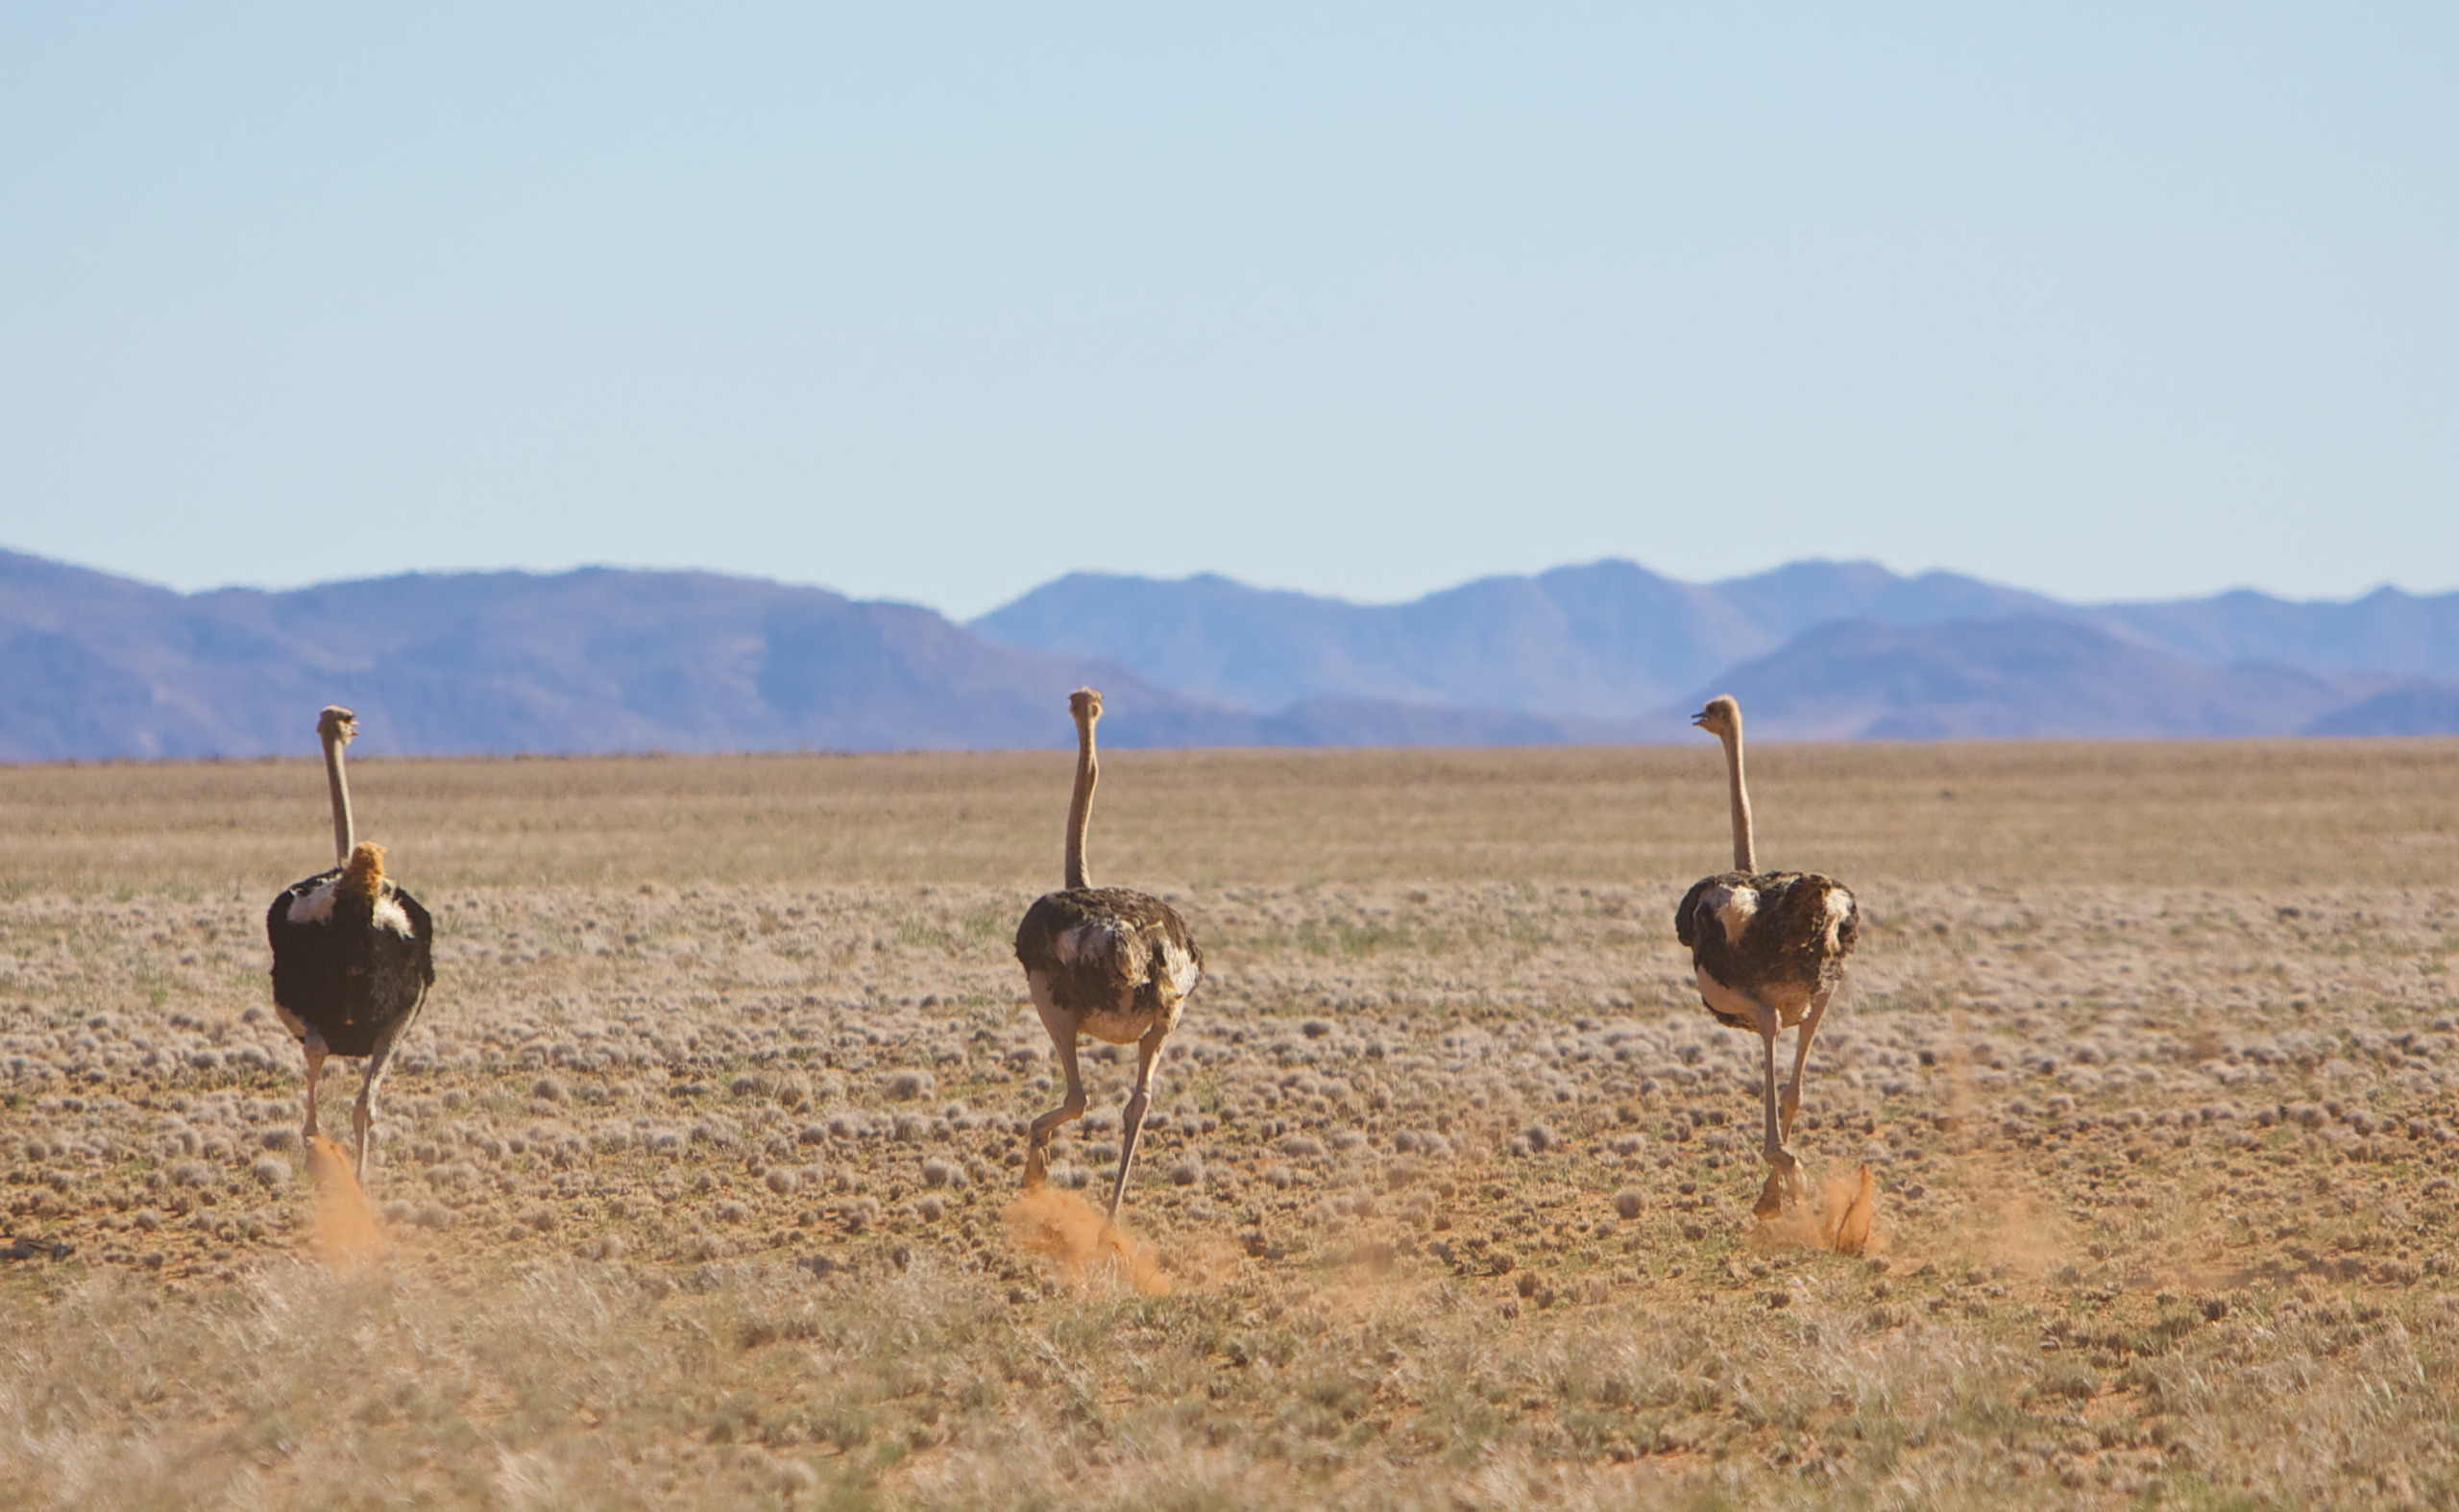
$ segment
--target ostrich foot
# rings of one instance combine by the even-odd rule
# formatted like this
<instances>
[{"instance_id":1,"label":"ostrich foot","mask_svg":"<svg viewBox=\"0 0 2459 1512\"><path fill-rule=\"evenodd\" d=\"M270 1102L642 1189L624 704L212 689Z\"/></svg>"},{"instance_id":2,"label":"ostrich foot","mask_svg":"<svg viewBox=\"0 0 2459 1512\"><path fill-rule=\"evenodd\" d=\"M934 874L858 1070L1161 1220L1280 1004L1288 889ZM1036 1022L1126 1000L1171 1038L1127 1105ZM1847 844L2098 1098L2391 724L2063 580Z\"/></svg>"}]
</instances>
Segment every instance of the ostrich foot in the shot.
<instances>
[{"instance_id":1,"label":"ostrich foot","mask_svg":"<svg viewBox=\"0 0 2459 1512\"><path fill-rule=\"evenodd\" d=\"M1024 1174L1023 1190L1030 1192L1040 1188L1046 1184L1047 1173L1042 1143L1038 1138L1029 1143Z\"/></svg>"},{"instance_id":2,"label":"ostrich foot","mask_svg":"<svg viewBox=\"0 0 2459 1512\"><path fill-rule=\"evenodd\" d=\"M1762 1192L1752 1207L1754 1216L1764 1219L1775 1218L1788 1210L1801 1206L1805 1200L1800 1179L1798 1159L1788 1151L1780 1150L1769 1158L1770 1169Z\"/></svg>"},{"instance_id":3,"label":"ostrich foot","mask_svg":"<svg viewBox=\"0 0 2459 1512\"><path fill-rule=\"evenodd\" d=\"M1784 1208L1783 1189L1783 1173L1771 1170L1752 1209L1754 1216L1763 1219L1770 1219L1780 1215Z\"/></svg>"}]
</instances>

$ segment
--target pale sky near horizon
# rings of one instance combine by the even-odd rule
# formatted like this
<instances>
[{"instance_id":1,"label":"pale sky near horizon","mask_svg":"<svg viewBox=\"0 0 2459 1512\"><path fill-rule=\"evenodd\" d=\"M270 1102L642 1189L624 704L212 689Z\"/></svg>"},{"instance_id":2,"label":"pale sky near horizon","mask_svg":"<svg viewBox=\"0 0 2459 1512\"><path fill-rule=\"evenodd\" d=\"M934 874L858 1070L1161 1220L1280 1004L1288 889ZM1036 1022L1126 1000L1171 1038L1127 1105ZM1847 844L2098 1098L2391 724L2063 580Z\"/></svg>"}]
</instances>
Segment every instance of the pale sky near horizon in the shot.
<instances>
[{"instance_id":1,"label":"pale sky near horizon","mask_svg":"<svg viewBox=\"0 0 2459 1512\"><path fill-rule=\"evenodd\" d=\"M1371 600L1613 554L1701 580L1815 555L1946 568L2078 599L2170 597L2247 585L2299 598L2459 585L2459 9L2432 5L1001 6L16 7L0 13L0 545L190 589L459 568L700 567L979 613L1067 570L1197 573Z\"/></svg>"}]
</instances>

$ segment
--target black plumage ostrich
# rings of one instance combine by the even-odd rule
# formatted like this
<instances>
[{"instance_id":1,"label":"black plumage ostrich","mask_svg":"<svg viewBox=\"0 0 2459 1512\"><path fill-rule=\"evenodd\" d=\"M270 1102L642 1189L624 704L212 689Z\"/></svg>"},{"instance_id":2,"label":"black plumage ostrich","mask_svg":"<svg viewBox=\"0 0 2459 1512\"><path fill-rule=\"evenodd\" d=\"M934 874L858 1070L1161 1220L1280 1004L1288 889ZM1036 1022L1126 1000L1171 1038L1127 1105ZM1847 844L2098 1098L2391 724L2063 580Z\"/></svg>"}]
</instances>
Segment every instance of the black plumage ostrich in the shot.
<instances>
[{"instance_id":1,"label":"black plumage ostrich","mask_svg":"<svg viewBox=\"0 0 2459 1512\"><path fill-rule=\"evenodd\" d=\"M1754 1210L1762 1217L1773 1216L1801 1195L1797 1159L1786 1146L1799 1104L1802 1076L1814 1036L1857 939L1860 916L1855 898L1842 885L1824 875L1757 870L1742 756L1742 720L1737 700L1723 695L1710 701L1692 722L1721 739L1727 756L1735 869L1699 880L1679 902L1674 919L1678 940L1692 949L1696 982L1708 1008L1721 1023L1758 1033L1764 1046L1765 1124L1763 1157L1772 1170ZM1778 1096L1775 1041L1783 1027L1800 1028L1790 1081Z\"/></svg>"},{"instance_id":2,"label":"black plumage ostrich","mask_svg":"<svg viewBox=\"0 0 2459 1512\"><path fill-rule=\"evenodd\" d=\"M1013 949L1028 977L1031 994L1058 1055L1067 1086L1063 1104L1033 1120L1030 1132L1024 1186L1031 1191L1045 1180L1044 1146L1056 1126L1083 1115L1086 1102L1076 1052L1080 1035L1139 1048L1133 1090L1123 1111L1123 1144L1108 1214L1114 1218L1127 1183L1149 1101L1149 1087L1156 1056L1202 976L1203 957L1179 915L1163 901L1133 890L1090 887L1084 864L1085 840L1097 772L1093 728L1102 711L1101 695L1082 688L1069 696L1081 746L1065 848L1065 888L1035 900L1019 925Z\"/></svg>"},{"instance_id":3,"label":"black plumage ostrich","mask_svg":"<svg viewBox=\"0 0 2459 1512\"><path fill-rule=\"evenodd\" d=\"M304 1138L317 1137L317 1092L324 1062L330 1056L366 1058L365 1073L353 1111L353 1172L362 1178L372 1132L374 1098L395 1043L416 1017L433 979L431 916L414 897L383 874L383 846L355 843L342 752L356 732L353 712L334 705L322 710L319 724L332 807L337 866L291 885L275 900L267 915L276 1013L303 1045L307 1062Z\"/></svg>"}]
</instances>

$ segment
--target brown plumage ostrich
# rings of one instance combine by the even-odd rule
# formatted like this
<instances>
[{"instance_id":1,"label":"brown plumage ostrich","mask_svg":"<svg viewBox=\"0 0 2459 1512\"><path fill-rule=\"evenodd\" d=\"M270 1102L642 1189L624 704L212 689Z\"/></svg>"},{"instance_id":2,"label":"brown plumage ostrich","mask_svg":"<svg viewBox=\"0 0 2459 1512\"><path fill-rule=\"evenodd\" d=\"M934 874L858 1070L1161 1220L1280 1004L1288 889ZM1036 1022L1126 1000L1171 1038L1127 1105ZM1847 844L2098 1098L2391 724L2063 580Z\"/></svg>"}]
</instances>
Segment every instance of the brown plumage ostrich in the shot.
<instances>
[{"instance_id":1,"label":"brown plumage ostrich","mask_svg":"<svg viewBox=\"0 0 2459 1512\"><path fill-rule=\"evenodd\" d=\"M1755 1031L1763 1038L1765 1110L1764 1157L1772 1171L1754 1210L1766 1218L1801 1195L1797 1159L1785 1145L1798 1109L1803 1072L1814 1037L1856 941L1860 920L1855 898L1842 885L1824 875L1758 871L1744 775L1741 715L1736 699L1719 695L1693 717L1693 724L1718 737L1724 745L1729 777L1734 869L1699 880L1679 902L1674 919L1678 940L1692 951L1695 979L1708 1009L1725 1025ZM1778 1096L1775 1044L1782 1028L1800 1027L1791 1077Z\"/></svg>"},{"instance_id":2,"label":"brown plumage ostrich","mask_svg":"<svg viewBox=\"0 0 2459 1512\"><path fill-rule=\"evenodd\" d=\"M1076 1048L1080 1035L1138 1048L1134 1086L1123 1111L1123 1144L1108 1214L1114 1219L1131 1169L1148 1103L1152 1073L1162 1045L1202 976L1203 957L1179 915L1163 901L1133 890L1091 887L1085 866L1085 839L1097 773L1094 728L1103 708L1100 692L1087 688L1072 693L1069 705L1079 732L1079 757L1065 845L1065 888L1035 900L1020 923L1013 946L1065 1077L1063 1104L1032 1121L1024 1184L1029 1191L1045 1181L1044 1146L1056 1126L1081 1116L1086 1105Z\"/></svg>"},{"instance_id":3,"label":"brown plumage ostrich","mask_svg":"<svg viewBox=\"0 0 2459 1512\"><path fill-rule=\"evenodd\" d=\"M328 771L337 860L335 868L296 882L274 901L266 919L277 1016L302 1043L307 1062L304 1135L312 1147L317 1134L317 1091L324 1063L329 1056L364 1057L367 1064L353 1113L353 1172L362 1178L373 1127L373 1104L393 1046L414 1020L434 979L431 917L417 899L383 873L383 846L355 843L342 750L355 735L355 717L351 710L331 705L321 712L318 727Z\"/></svg>"}]
</instances>

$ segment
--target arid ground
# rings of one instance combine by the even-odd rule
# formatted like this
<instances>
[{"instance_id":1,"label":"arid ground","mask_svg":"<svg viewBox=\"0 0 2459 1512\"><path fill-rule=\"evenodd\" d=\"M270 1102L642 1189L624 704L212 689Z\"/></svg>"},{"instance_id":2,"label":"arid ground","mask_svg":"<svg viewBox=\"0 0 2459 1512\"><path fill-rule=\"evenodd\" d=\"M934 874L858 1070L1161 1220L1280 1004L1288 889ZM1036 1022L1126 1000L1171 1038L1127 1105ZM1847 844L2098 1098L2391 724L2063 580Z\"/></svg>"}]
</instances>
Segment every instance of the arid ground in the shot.
<instances>
[{"instance_id":1,"label":"arid ground","mask_svg":"<svg viewBox=\"0 0 2459 1512\"><path fill-rule=\"evenodd\" d=\"M0 1194L15 1258L0 1260L0 1507L682 1506L1382 1507L2459 1505L2459 742L1769 747L1753 755L1763 861L1841 876L1868 911L1851 982L1817 1046L1796 1144L1817 1183L1875 1176L1879 1230L1863 1257L1823 1249L1814 1221L1757 1222L1757 1044L1706 1016L1669 926L1672 901L1728 857L1716 748L1109 755L1093 826L1094 878L1171 896L1207 952L1208 977L1168 1050L1123 1218L1132 1258L1090 1245L1132 1055L1092 1061L1093 1113L1059 1143L1053 1191L1017 1207L1022 1120L1055 1105L1054 1069L1008 944L1022 909L1058 880L1066 755L371 762L353 768L361 828L436 915L440 982L387 1086L368 1184L385 1248L354 1263L312 1199L299 1135L302 1060L269 1012L262 912L280 886L329 863L321 774L307 763L0 768ZM336 1063L325 1121L346 1134L355 1068Z\"/></svg>"}]
</instances>

